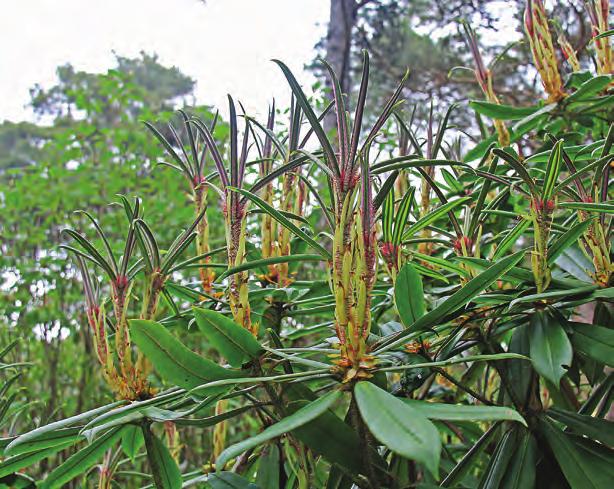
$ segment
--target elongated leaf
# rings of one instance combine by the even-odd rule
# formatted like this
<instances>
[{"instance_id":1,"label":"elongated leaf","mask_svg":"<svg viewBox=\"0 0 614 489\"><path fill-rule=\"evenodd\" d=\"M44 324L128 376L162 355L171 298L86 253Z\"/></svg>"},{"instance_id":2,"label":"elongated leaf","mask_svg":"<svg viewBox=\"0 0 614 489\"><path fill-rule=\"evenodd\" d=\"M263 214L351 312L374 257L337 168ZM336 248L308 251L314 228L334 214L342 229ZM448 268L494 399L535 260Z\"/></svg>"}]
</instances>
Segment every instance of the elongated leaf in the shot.
<instances>
[{"instance_id":1,"label":"elongated leaf","mask_svg":"<svg viewBox=\"0 0 614 489\"><path fill-rule=\"evenodd\" d=\"M493 119L504 120L518 120L531 115L539 109L539 107L517 107L501 104L496 104L483 101L470 101L469 106L479 113Z\"/></svg>"},{"instance_id":2,"label":"elongated leaf","mask_svg":"<svg viewBox=\"0 0 614 489\"><path fill-rule=\"evenodd\" d=\"M609 214L614 214L614 204L604 203L577 202L561 202L557 205L562 208L563 208L593 212Z\"/></svg>"},{"instance_id":3,"label":"elongated leaf","mask_svg":"<svg viewBox=\"0 0 614 489\"><path fill-rule=\"evenodd\" d=\"M234 274L257 268L265 267L272 264L286 263L303 262L313 261L316 262L323 261L322 255L308 254L297 254L295 255L287 255L283 256L266 258L258 260L254 260L247 262L235 267L230 268L218 277L216 281L220 281Z\"/></svg>"},{"instance_id":4,"label":"elongated leaf","mask_svg":"<svg viewBox=\"0 0 614 489\"><path fill-rule=\"evenodd\" d=\"M511 408L495 406L485 406L454 404L447 404L407 399L403 399L404 402L414 409L418 410L421 414L430 419L456 421L492 421L505 420L516 421L526 426L526 421L518 412Z\"/></svg>"},{"instance_id":5,"label":"elongated leaf","mask_svg":"<svg viewBox=\"0 0 614 489\"><path fill-rule=\"evenodd\" d=\"M104 455L105 451L119 440L122 434L122 427L115 427L106 434L80 450L69 458L50 473L40 486L43 489L51 489L60 488L73 479L86 471L95 464Z\"/></svg>"},{"instance_id":6,"label":"elongated leaf","mask_svg":"<svg viewBox=\"0 0 614 489\"><path fill-rule=\"evenodd\" d=\"M266 447L260 457L256 481L257 485L263 488L270 487L272 488L279 487L280 463L280 454L278 446L275 444L271 444Z\"/></svg>"},{"instance_id":7,"label":"elongated leaf","mask_svg":"<svg viewBox=\"0 0 614 489\"><path fill-rule=\"evenodd\" d=\"M263 200L257 196L243 189L233 188L229 187L229 189L240 193L246 197L274 219L308 244L324 257L330 259L330 254L327 250L294 224L292 221L284 216Z\"/></svg>"},{"instance_id":8,"label":"elongated leaf","mask_svg":"<svg viewBox=\"0 0 614 489\"><path fill-rule=\"evenodd\" d=\"M74 416L42 426L19 436L8 445L6 449L6 454L21 453L22 451L19 447L23 444L33 444L38 440L53 437L55 432L61 432L70 426L79 425L89 419L103 414L113 410L125 404L125 401L117 401L117 402L96 408Z\"/></svg>"},{"instance_id":9,"label":"elongated leaf","mask_svg":"<svg viewBox=\"0 0 614 489\"><path fill-rule=\"evenodd\" d=\"M403 343L405 337L413 332L428 329L450 314L461 308L471 301L474 297L487 288L516 265L524 257L524 250L497 262L475 277L437 307L419 319L407 330L391 336L385 339L381 347L376 351L385 351Z\"/></svg>"},{"instance_id":10,"label":"elongated leaf","mask_svg":"<svg viewBox=\"0 0 614 489\"><path fill-rule=\"evenodd\" d=\"M493 254L492 260L497 260L503 256L517 241L531 223L531 221L527 219L523 219L515 225L507 234L505 238L499 243L494 254Z\"/></svg>"},{"instance_id":11,"label":"elongated leaf","mask_svg":"<svg viewBox=\"0 0 614 489\"><path fill-rule=\"evenodd\" d=\"M245 451L302 426L326 412L343 394L339 391L334 391L316 400L275 424L269 427L259 434L227 448L221 453L216 462L216 467L223 468L229 460L237 456Z\"/></svg>"},{"instance_id":12,"label":"elongated leaf","mask_svg":"<svg viewBox=\"0 0 614 489\"><path fill-rule=\"evenodd\" d=\"M281 69L289 84L298 104L301 108L310 124L324 151L330 167L334 169L337 176L341 175L337 158L330 142L318 118L313 111L300 85L288 67L282 62L278 60L273 60Z\"/></svg>"},{"instance_id":13,"label":"elongated leaf","mask_svg":"<svg viewBox=\"0 0 614 489\"><path fill-rule=\"evenodd\" d=\"M508 467L501 483L501 489L522 489L535 487L536 470L538 450L537 442L529 430L524 430L517 435L515 452L509 463Z\"/></svg>"},{"instance_id":14,"label":"elongated leaf","mask_svg":"<svg viewBox=\"0 0 614 489\"><path fill-rule=\"evenodd\" d=\"M562 150L563 140L559 140L554 146L551 152L546 169L546 171L542 188L542 198L545 202L550 199L553 193L560 170L562 159Z\"/></svg>"},{"instance_id":15,"label":"elongated leaf","mask_svg":"<svg viewBox=\"0 0 614 489\"><path fill-rule=\"evenodd\" d=\"M403 324L407 327L413 324L424 315L426 310L422 280L420 275L410 263L406 263L400 270L395 283L395 303Z\"/></svg>"},{"instance_id":16,"label":"elongated leaf","mask_svg":"<svg viewBox=\"0 0 614 489\"><path fill-rule=\"evenodd\" d=\"M14 473L24 468L29 467L63 449L73 445L74 441L70 440L62 444L32 452L24 453L6 458L0 464L0 477L4 477Z\"/></svg>"},{"instance_id":17,"label":"elongated leaf","mask_svg":"<svg viewBox=\"0 0 614 489\"><path fill-rule=\"evenodd\" d=\"M16 440L8 446L4 453L7 455L16 455L38 451L48 448L58 446L66 446L68 442L76 443L84 438L80 433L81 427L71 427L69 428L62 428L51 431L44 432L35 438L30 439L30 441L22 441L15 443Z\"/></svg>"},{"instance_id":18,"label":"elongated leaf","mask_svg":"<svg viewBox=\"0 0 614 489\"><path fill-rule=\"evenodd\" d=\"M506 431L497 445L494 453L491 457L487 468L480 482L479 489L498 489L502 487L502 480L509 471L509 466L516 453L517 445L518 431L513 427Z\"/></svg>"},{"instance_id":19,"label":"elongated leaf","mask_svg":"<svg viewBox=\"0 0 614 489\"><path fill-rule=\"evenodd\" d=\"M231 319L218 312L205 309L195 308L193 310L195 319L198 326L211 344L233 367L240 367L248 359L252 358L257 358L263 350L261 346L251 333L236 323Z\"/></svg>"},{"instance_id":20,"label":"elongated leaf","mask_svg":"<svg viewBox=\"0 0 614 489\"><path fill-rule=\"evenodd\" d=\"M562 432L551 422L542 417L539 420L539 428L549 445L564 475L572 489L607 489L611 487L612 477L612 473L602 470L598 461L589 456L576 445L569 436Z\"/></svg>"},{"instance_id":21,"label":"elongated leaf","mask_svg":"<svg viewBox=\"0 0 614 489\"><path fill-rule=\"evenodd\" d=\"M518 175L525 183L528 187L531 194L535 194L535 183L533 179L530 175L522 163L516 159L516 157L507 151L500 149L496 148L492 150L495 155L501 158L505 161L515 170Z\"/></svg>"},{"instance_id":22,"label":"elongated leaf","mask_svg":"<svg viewBox=\"0 0 614 489\"><path fill-rule=\"evenodd\" d=\"M209 382L222 379L227 379L240 376L239 372L226 369L198 355L187 348L160 324L154 321L138 320L130 320L130 329L134 342L151 362L162 377L178 386L190 389Z\"/></svg>"},{"instance_id":23,"label":"elongated leaf","mask_svg":"<svg viewBox=\"0 0 614 489\"><path fill-rule=\"evenodd\" d=\"M394 162L387 164L381 163L375 166L372 172L373 176L391 171L412 168L419 168L441 166L460 166L466 168L469 172L473 169L465 163L453 160L441 159L416 159L414 155L409 155L404 157L400 157L401 161Z\"/></svg>"},{"instance_id":24,"label":"elongated leaf","mask_svg":"<svg viewBox=\"0 0 614 489\"><path fill-rule=\"evenodd\" d=\"M404 229L410 213L414 198L415 188L411 187L403 197L398 207L397 213L394 218L394 232L392 240L392 243L397 246L401 244Z\"/></svg>"},{"instance_id":25,"label":"elongated leaf","mask_svg":"<svg viewBox=\"0 0 614 489\"><path fill-rule=\"evenodd\" d=\"M571 289L555 290L547 292L543 292L538 294L532 294L520 297L511 301L509 307L511 308L517 304L528 303L542 301L550 301L558 299L563 300L567 300L576 296L586 296L598 289L598 286L594 285L586 285L581 287Z\"/></svg>"},{"instance_id":26,"label":"elongated leaf","mask_svg":"<svg viewBox=\"0 0 614 489\"><path fill-rule=\"evenodd\" d=\"M579 414L554 408L550 408L546 414L552 418L564 424L574 432L580 435L585 435L592 439L600 441L609 446L614 446L614 425L611 421L586 415Z\"/></svg>"},{"instance_id":27,"label":"elongated leaf","mask_svg":"<svg viewBox=\"0 0 614 489\"><path fill-rule=\"evenodd\" d=\"M208 489L265 489L266 486L260 486L250 482L243 477L233 472L223 471L212 473L207 477L206 481ZM275 487L274 485L269 487Z\"/></svg>"},{"instance_id":28,"label":"elongated leaf","mask_svg":"<svg viewBox=\"0 0 614 489\"><path fill-rule=\"evenodd\" d=\"M354 391L355 398L362 418L375 438L394 452L404 457L414 460L424 465L434 477L438 477L438 471L441 447L440 437L436 427L425 417L421 413L387 392L371 383L362 381L356 384Z\"/></svg>"},{"instance_id":29,"label":"elongated leaf","mask_svg":"<svg viewBox=\"0 0 614 489\"><path fill-rule=\"evenodd\" d=\"M573 333L571 336L571 342L575 350L579 351L591 358L597 361L608 365L614 367L614 330L609 328L577 322L570 322L569 324L573 329Z\"/></svg>"},{"instance_id":30,"label":"elongated leaf","mask_svg":"<svg viewBox=\"0 0 614 489\"><path fill-rule=\"evenodd\" d=\"M462 480L465 476L475 465L479 456L485 449L496 432L498 431L499 423L495 423L492 427L477 440L453 469L449 473L441 483L440 487L450 487Z\"/></svg>"},{"instance_id":31,"label":"elongated leaf","mask_svg":"<svg viewBox=\"0 0 614 489\"><path fill-rule=\"evenodd\" d=\"M426 227L432 224L441 217L460 205L465 203L472 198L470 197L464 197L446 203L435 209L425 216L420 219L409 227L403 236L403 240L408 239Z\"/></svg>"},{"instance_id":32,"label":"elongated leaf","mask_svg":"<svg viewBox=\"0 0 614 489\"><path fill-rule=\"evenodd\" d=\"M143 432L148 459L153 473L154 481L157 489L181 489L183 483L180 471L176 463L165 444L151 432L149 426L143 426Z\"/></svg>"},{"instance_id":33,"label":"elongated leaf","mask_svg":"<svg viewBox=\"0 0 614 489\"><path fill-rule=\"evenodd\" d=\"M558 257L569 247L575 244L593 222L589 219L585 221L578 222L564 233L560 235L552 242L548 248L548 264L553 264Z\"/></svg>"},{"instance_id":34,"label":"elongated leaf","mask_svg":"<svg viewBox=\"0 0 614 489\"><path fill-rule=\"evenodd\" d=\"M130 425L125 427L122 437L121 444L122 449L125 455L128 457L134 462L136 456L138 452L143 445L144 444L144 440L141 428L136 425Z\"/></svg>"},{"instance_id":35,"label":"elongated leaf","mask_svg":"<svg viewBox=\"0 0 614 489\"><path fill-rule=\"evenodd\" d=\"M573 353L571 344L564 330L559 321L546 311L537 311L531 316L530 327L530 354L535 370L542 376L558 387L561 378L567 371L565 367L571 365Z\"/></svg>"},{"instance_id":36,"label":"elongated leaf","mask_svg":"<svg viewBox=\"0 0 614 489\"><path fill-rule=\"evenodd\" d=\"M565 100L567 104L590 98L607 87L611 82L613 78L609 75L600 75L592 78L583 83L575 92L568 96Z\"/></svg>"}]
</instances>

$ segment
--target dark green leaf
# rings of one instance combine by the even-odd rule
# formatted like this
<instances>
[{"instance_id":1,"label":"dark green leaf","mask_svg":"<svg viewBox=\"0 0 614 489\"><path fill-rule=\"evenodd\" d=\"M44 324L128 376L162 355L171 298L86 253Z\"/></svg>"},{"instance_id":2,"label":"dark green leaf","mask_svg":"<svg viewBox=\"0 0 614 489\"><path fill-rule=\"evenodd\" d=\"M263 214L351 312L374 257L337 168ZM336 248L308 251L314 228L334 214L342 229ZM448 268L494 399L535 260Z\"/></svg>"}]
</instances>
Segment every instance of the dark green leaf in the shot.
<instances>
[{"instance_id":1,"label":"dark green leaf","mask_svg":"<svg viewBox=\"0 0 614 489\"><path fill-rule=\"evenodd\" d=\"M236 323L231 319L218 312L199 308L193 308L194 316L197 324L200 329L214 348L234 367L240 367L248 359L253 358L257 358L263 350L261 346L251 333Z\"/></svg>"},{"instance_id":2,"label":"dark green leaf","mask_svg":"<svg viewBox=\"0 0 614 489\"><path fill-rule=\"evenodd\" d=\"M212 381L237 377L241 375L239 372L226 369L213 362L198 355L187 348L160 324L154 321L138 320L130 320L130 332L135 343L152 363L160 375L167 380L183 388L190 389Z\"/></svg>"},{"instance_id":3,"label":"dark green leaf","mask_svg":"<svg viewBox=\"0 0 614 489\"><path fill-rule=\"evenodd\" d=\"M229 460L237 456L247 450L257 446L306 424L321 415L331 407L343 394L339 391L334 391L312 402L289 416L284 418L277 423L268 427L264 431L241 442L233 445L225 449L220 455L216 461L216 467L223 468Z\"/></svg>"},{"instance_id":4,"label":"dark green leaf","mask_svg":"<svg viewBox=\"0 0 614 489\"><path fill-rule=\"evenodd\" d=\"M421 276L411 264L407 263L400 270L395 283L395 303L403 324L407 327L413 324L424 315L426 309L422 281Z\"/></svg>"},{"instance_id":5,"label":"dark green leaf","mask_svg":"<svg viewBox=\"0 0 614 489\"><path fill-rule=\"evenodd\" d=\"M571 365L573 353L571 344L564 330L559 321L546 311L537 311L531 316L530 327L530 354L535 370L542 376L558 387L561 378L567 371L566 367Z\"/></svg>"},{"instance_id":6,"label":"dark green leaf","mask_svg":"<svg viewBox=\"0 0 614 489\"><path fill-rule=\"evenodd\" d=\"M434 477L438 477L438 471L441 447L440 437L436 427L422 414L391 394L369 382L358 382L353 390L362 418L375 438L394 452L402 456L422 463Z\"/></svg>"}]
</instances>

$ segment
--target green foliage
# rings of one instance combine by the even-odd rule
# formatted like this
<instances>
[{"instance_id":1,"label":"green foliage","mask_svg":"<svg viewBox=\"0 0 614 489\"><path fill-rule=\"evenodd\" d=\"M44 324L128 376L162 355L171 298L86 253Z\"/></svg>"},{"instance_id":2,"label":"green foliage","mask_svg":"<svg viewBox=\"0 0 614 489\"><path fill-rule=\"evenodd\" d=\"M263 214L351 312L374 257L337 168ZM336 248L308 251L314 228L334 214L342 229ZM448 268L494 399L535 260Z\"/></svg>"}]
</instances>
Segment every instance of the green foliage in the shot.
<instances>
[{"instance_id":1,"label":"green foliage","mask_svg":"<svg viewBox=\"0 0 614 489\"><path fill-rule=\"evenodd\" d=\"M436 123L433 108L421 122L400 112L404 77L367 134L361 135L371 69L366 52L353 116L330 66L333 101L321 112L286 65L276 60L293 93L288 126L278 121L272 107L266 125L247 113L238 114L231 97L229 125L203 107L180 111L181 133L154 122L171 120L171 100L192 90L192 80L144 55L136 61L118 57L118 68L97 76L62 68L58 87L35 90L33 104L38 112L57 117L53 127L3 125L0 142L8 151L1 167L3 288L0 366L0 422L3 428L0 486L39 487L178 487L389 488L413 487L606 488L612 479L614 433L611 422L614 344L611 169L614 141L611 76L580 73L567 77L562 97L523 107L498 104L496 97L470 103L469 110L493 120L494 131L480 118L480 136L458 139L451 106ZM332 106L336 115L336 130L328 131L323 120ZM246 126L239 145L238 122L243 118ZM439 42L419 36L431 48ZM298 128L309 128L300 141Z\"/></svg>"}]
</instances>

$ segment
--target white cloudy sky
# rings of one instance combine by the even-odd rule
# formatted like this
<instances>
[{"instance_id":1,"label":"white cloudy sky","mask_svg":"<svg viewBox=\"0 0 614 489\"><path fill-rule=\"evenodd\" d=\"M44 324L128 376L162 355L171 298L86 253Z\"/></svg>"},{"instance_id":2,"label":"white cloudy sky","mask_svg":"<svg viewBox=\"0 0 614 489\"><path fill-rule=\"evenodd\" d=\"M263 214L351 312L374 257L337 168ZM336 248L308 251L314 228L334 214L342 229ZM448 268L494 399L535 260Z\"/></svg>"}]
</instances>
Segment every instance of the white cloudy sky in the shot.
<instances>
[{"instance_id":1,"label":"white cloudy sky","mask_svg":"<svg viewBox=\"0 0 614 489\"><path fill-rule=\"evenodd\" d=\"M113 64L113 51L125 56L137 56L141 50L158 54L163 64L176 66L197 81L196 94L198 102L224 106L227 92L247 103L249 109L264 109L273 95L285 94L287 86L278 68L268 60L279 57L300 74L304 63L313 58L315 44L325 32L330 0L207 0L203 3L198 0L19 0L7 2L0 17L0 121L31 119L32 115L26 106L29 99L29 90L36 82L48 87L54 83L56 67L67 62L82 70L104 71ZM314 81L307 72L301 78L307 82Z\"/></svg>"}]
</instances>

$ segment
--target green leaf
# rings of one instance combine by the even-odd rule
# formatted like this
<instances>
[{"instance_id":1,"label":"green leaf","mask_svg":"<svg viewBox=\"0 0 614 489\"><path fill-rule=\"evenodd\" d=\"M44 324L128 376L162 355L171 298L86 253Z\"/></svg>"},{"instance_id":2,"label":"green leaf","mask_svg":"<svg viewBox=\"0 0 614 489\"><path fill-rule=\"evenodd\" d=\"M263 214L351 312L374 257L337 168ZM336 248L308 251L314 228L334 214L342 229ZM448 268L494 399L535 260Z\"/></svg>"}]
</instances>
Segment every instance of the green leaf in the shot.
<instances>
[{"instance_id":1,"label":"green leaf","mask_svg":"<svg viewBox=\"0 0 614 489\"><path fill-rule=\"evenodd\" d=\"M394 452L402 456L424 464L432 475L437 479L441 447L441 442L437 428L425 417L418 410L414 409L389 393L369 382L357 382L354 391L355 398L362 418L375 438Z\"/></svg>"},{"instance_id":2,"label":"green leaf","mask_svg":"<svg viewBox=\"0 0 614 489\"><path fill-rule=\"evenodd\" d=\"M293 255L287 255L256 260L249 261L235 267L229 268L216 278L216 282L220 282L231 275L245 271L263 267L273 264L285 263L302 262L313 261L317 262L324 261L322 255L308 254L297 254Z\"/></svg>"},{"instance_id":3,"label":"green leaf","mask_svg":"<svg viewBox=\"0 0 614 489\"><path fill-rule=\"evenodd\" d=\"M501 482L501 489L522 489L535 487L536 470L538 450L537 443L531 432L527 430L517 433L516 445L514 454L509 463L507 469Z\"/></svg>"},{"instance_id":4,"label":"green leaf","mask_svg":"<svg viewBox=\"0 0 614 489\"><path fill-rule=\"evenodd\" d=\"M443 319L467 304L476 296L481 292L486 289L500 277L506 273L516 265L524 257L524 251L520 251L495 263L478 275L472 279L438 306L434 309L413 323L409 329L388 337L376 351L384 351L403 343L405 337L413 332L427 329L437 324Z\"/></svg>"},{"instance_id":5,"label":"green leaf","mask_svg":"<svg viewBox=\"0 0 614 489\"><path fill-rule=\"evenodd\" d=\"M565 434L553 424L545 418L539 417L539 429L544 436L552 451L557 461L559 466L572 489L607 489L611 487L612 477L611 464L609 473L601 467L598 459L590 456L575 443L570 436Z\"/></svg>"},{"instance_id":6,"label":"green leaf","mask_svg":"<svg viewBox=\"0 0 614 489\"><path fill-rule=\"evenodd\" d=\"M361 452L362 441L358 436L355 430L329 410L314 420L292 431L292 435L328 461L341 467L346 471L353 474L368 474L368 468L364 466L363 459ZM372 448L370 457L377 468L385 469L386 464L376 450ZM296 401L289 405L290 410L296 406L303 407L308 402L304 401Z\"/></svg>"},{"instance_id":7,"label":"green leaf","mask_svg":"<svg viewBox=\"0 0 614 489\"><path fill-rule=\"evenodd\" d=\"M41 489L53 489L63 487L65 484L86 471L95 464L103 456L107 449L116 443L121 438L123 427L117 427L112 429L106 434L80 450L54 469L40 485Z\"/></svg>"},{"instance_id":8,"label":"green leaf","mask_svg":"<svg viewBox=\"0 0 614 489\"><path fill-rule=\"evenodd\" d=\"M142 430L144 436L148 459L152 471L156 489L181 489L183 483L181 473L176 463L165 444L151 432L149 426L143 426Z\"/></svg>"},{"instance_id":9,"label":"green leaf","mask_svg":"<svg viewBox=\"0 0 614 489\"><path fill-rule=\"evenodd\" d=\"M467 202L472 197L465 197L448 202L432 211L410 226L408 230L403 235L403 240L406 240L434 222L458 206Z\"/></svg>"},{"instance_id":10,"label":"green leaf","mask_svg":"<svg viewBox=\"0 0 614 489\"><path fill-rule=\"evenodd\" d=\"M310 403L289 416L284 418L277 423L268 427L262 432L239 443L233 445L227 448L221 453L216 461L217 468L223 468L229 460L250 449L302 426L318 417L328 410L343 394L339 391L332 391L326 395Z\"/></svg>"},{"instance_id":11,"label":"green leaf","mask_svg":"<svg viewBox=\"0 0 614 489\"><path fill-rule=\"evenodd\" d=\"M60 428L55 430L42 432L36 437L20 441L17 444L18 439L14 440L6 449L4 453L7 455L17 455L30 452L43 450L47 448L58 446L66 446L68 442L76 443L84 438L80 433L82 427L71 427L69 428Z\"/></svg>"},{"instance_id":12,"label":"green leaf","mask_svg":"<svg viewBox=\"0 0 614 489\"><path fill-rule=\"evenodd\" d=\"M455 421L490 421L505 420L516 421L526 426L525 420L518 412L511 408L496 406L485 406L454 404L447 404L407 399L403 399L403 401L429 419Z\"/></svg>"},{"instance_id":13,"label":"green leaf","mask_svg":"<svg viewBox=\"0 0 614 489\"><path fill-rule=\"evenodd\" d=\"M493 260L497 260L501 258L517 241L520 236L521 236L531 223L531 221L524 218L519 222L510 230L502 241L498 245L492 257Z\"/></svg>"},{"instance_id":14,"label":"green leaf","mask_svg":"<svg viewBox=\"0 0 614 489\"><path fill-rule=\"evenodd\" d=\"M339 164L334 150L318 118L313 111L300 85L288 67L282 62L278 60L273 60L281 69L289 84L297 102L305 114L325 153L328 164L335 170L337 177L340 173Z\"/></svg>"},{"instance_id":15,"label":"green leaf","mask_svg":"<svg viewBox=\"0 0 614 489\"><path fill-rule=\"evenodd\" d=\"M609 85L612 80L612 76L608 75L600 75L592 78L583 83L577 90L565 99L566 104L583 100L591 97L603 90Z\"/></svg>"},{"instance_id":16,"label":"green leaf","mask_svg":"<svg viewBox=\"0 0 614 489\"><path fill-rule=\"evenodd\" d=\"M572 361L573 353L571 343L559 321L546 311L537 311L531 316L530 327L530 355L534 368L540 375L548 380L558 387L561 377L568 371L563 366L570 366Z\"/></svg>"},{"instance_id":17,"label":"green leaf","mask_svg":"<svg viewBox=\"0 0 614 489\"><path fill-rule=\"evenodd\" d=\"M600 326L576 322L567 323L572 327L573 333L570 338L574 349L597 361L608 365L614 367L614 330Z\"/></svg>"},{"instance_id":18,"label":"green leaf","mask_svg":"<svg viewBox=\"0 0 614 489\"><path fill-rule=\"evenodd\" d=\"M542 301L550 301L554 298L557 303L556 299L567 300L576 296L587 296L599 288L595 285L586 285L581 287L561 290L556 290L523 296L511 301L509 307L511 308L518 304Z\"/></svg>"},{"instance_id":19,"label":"green leaf","mask_svg":"<svg viewBox=\"0 0 614 489\"><path fill-rule=\"evenodd\" d=\"M577 223L565 232L557 237L548 247L548 264L552 265L559 256L569 247L576 243L592 223L592 218L578 223Z\"/></svg>"},{"instance_id":20,"label":"green leaf","mask_svg":"<svg viewBox=\"0 0 614 489\"><path fill-rule=\"evenodd\" d=\"M614 214L614 204L604 203L577 202L576 202L558 202L558 207L570 209L609 214Z\"/></svg>"},{"instance_id":21,"label":"green leaf","mask_svg":"<svg viewBox=\"0 0 614 489\"><path fill-rule=\"evenodd\" d=\"M224 471L220 472L211 473L207 479L207 488L214 489L265 489L268 487L278 487L276 486L260 486L250 482L243 477L233 472Z\"/></svg>"},{"instance_id":22,"label":"green leaf","mask_svg":"<svg viewBox=\"0 0 614 489\"><path fill-rule=\"evenodd\" d=\"M228 189L240 193L254 203L279 223L308 244L310 246L320 253L324 258L329 259L331 258L330 253L322 246L297 226L290 220L259 197L246 190L232 187L228 187Z\"/></svg>"},{"instance_id":23,"label":"green leaf","mask_svg":"<svg viewBox=\"0 0 614 489\"><path fill-rule=\"evenodd\" d=\"M280 481L280 452L278 446L275 444L269 444L260 455L259 459L256 482L259 487L266 488L275 488L279 487Z\"/></svg>"},{"instance_id":24,"label":"green leaf","mask_svg":"<svg viewBox=\"0 0 614 489\"><path fill-rule=\"evenodd\" d=\"M550 417L564 424L572 431L580 435L585 435L592 439L597 440L608 446L614 446L614 423L607 420L586 415L579 414L554 408L550 408L546 413Z\"/></svg>"},{"instance_id":25,"label":"green leaf","mask_svg":"<svg viewBox=\"0 0 614 489\"><path fill-rule=\"evenodd\" d=\"M540 107L517 107L501 104L496 104L483 101L470 101L469 106L479 113L493 119L502 120L518 120L531 115L537 111Z\"/></svg>"},{"instance_id":26,"label":"green leaf","mask_svg":"<svg viewBox=\"0 0 614 489\"><path fill-rule=\"evenodd\" d=\"M113 410L125 404L125 401L118 401L113 403L93 409L77 415L58 421L50 423L23 434L19 436L8 445L5 452L7 455L24 452L18 448L22 443L33 447L37 440L47 440L56 436L54 433L59 432L69 433L63 430L73 425L80 424L86 420ZM79 425L78 429L82 428Z\"/></svg>"},{"instance_id":27,"label":"green leaf","mask_svg":"<svg viewBox=\"0 0 614 489\"><path fill-rule=\"evenodd\" d=\"M138 320L129 321L131 334L134 342L152 363L160 375L165 379L174 384L187 389L192 389L200 385L217 380L234 378L240 376L239 372L223 368L217 364L196 354L186 347L160 324L154 321ZM220 388L220 392L226 388Z\"/></svg>"},{"instance_id":28,"label":"green leaf","mask_svg":"<svg viewBox=\"0 0 614 489\"><path fill-rule=\"evenodd\" d=\"M498 432L500 423L495 423L488 431L481 436L465 454L461 460L457 464L448 474L441 483L441 487L449 487L460 482L465 477L469 471L475 467L479 456L489 444L495 433Z\"/></svg>"},{"instance_id":29,"label":"green leaf","mask_svg":"<svg viewBox=\"0 0 614 489\"><path fill-rule=\"evenodd\" d=\"M143 445L144 441L143 435L140 427L136 425L129 425L125 427L121 442L122 449L125 455L131 459L134 463L137 453Z\"/></svg>"},{"instance_id":30,"label":"green leaf","mask_svg":"<svg viewBox=\"0 0 614 489\"><path fill-rule=\"evenodd\" d=\"M554 146L551 152L546 168L542 190L542 199L545 201L550 199L553 193L560 170L562 159L562 153L561 149L564 141L561 138Z\"/></svg>"},{"instance_id":31,"label":"green leaf","mask_svg":"<svg viewBox=\"0 0 614 489\"><path fill-rule=\"evenodd\" d=\"M518 432L514 427L506 431L497 445L494 453L490 456L488 466L482 477L479 485L480 489L498 489L502 487L502 481L505 475L509 472L508 468L516 453Z\"/></svg>"},{"instance_id":32,"label":"green leaf","mask_svg":"<svg viewBox=\"0 0 614 489\"><path fill-rule=\"evenodd\" d=\"M399 314L404 325L408 327L414 323L424 315L426 309L422 281L421 276L411 264L407 263L400 270L395 283L395 301Z\"/></svg>"},{"instance_id":33,"label":"green leaf","mask_svg":"<svg viewBox=\"0 0 614 489\"><path fill-rule=\"evenodd\" d=\"M493 150L493 154L501 158L505 161L515 170L518 175L525 183L529 189L530 193L533 194L535 193L535 182L528 172L523 163L518 160L515 155L503 149L495 148Z\"/></svg>"},{"instance_id":34,"label":"green leaf","mask_svg":"<svg viewBox=\"0 0 614 489\"><path fill-rule=\"evenodd\" d=\"M42 460L65 448L69 447L75 443L71 440L62 444L32 452L22 453L21 454L9 457L0 462L0 477L4 477L14 473L24 468L32 466Z\"/></svg>"},{"instance_id":35,"label":"green leaf","mask_svg":"<svg viewBox=\"0 0 614 489\"><path fill-rule=\"evenodd\" d=\"M237 324L231 319L218 312L210 310L198 308L193 309L195 319L198 326L211 344L233 367L240 367L248 359L253 358L257 358L263 350L262 347L250 332Z\"/></svg>"}]
</instances>

